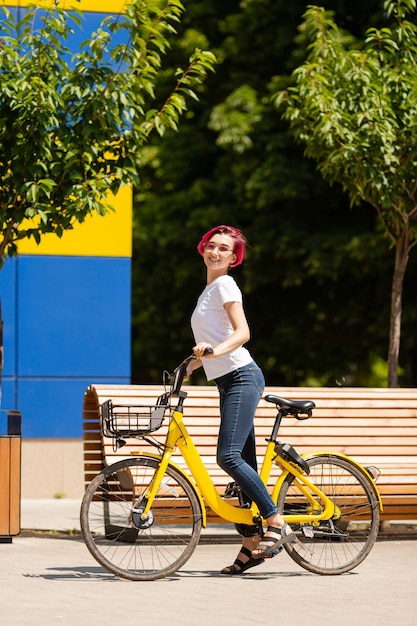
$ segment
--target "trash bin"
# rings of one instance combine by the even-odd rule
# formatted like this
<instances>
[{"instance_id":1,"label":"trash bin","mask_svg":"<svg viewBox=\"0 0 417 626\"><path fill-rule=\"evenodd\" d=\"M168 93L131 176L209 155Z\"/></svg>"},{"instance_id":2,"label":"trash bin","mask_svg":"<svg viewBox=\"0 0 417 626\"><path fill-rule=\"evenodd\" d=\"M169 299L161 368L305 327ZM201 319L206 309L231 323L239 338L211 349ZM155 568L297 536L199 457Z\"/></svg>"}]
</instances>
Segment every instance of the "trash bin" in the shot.
<instances>
[{"instance_id":1,"label":"trash bin","mask_svg":"<svg viewBox=\"0 0 417 626\"><path fill-rule=\"evenodd\" d=\"M21 413L17 411L3 411L0 412L7 415L7 434L0 433L0 542L11 542L13 536L20 534L21 505L21 428L22 422Z\"/></svg>"}]
</instances>

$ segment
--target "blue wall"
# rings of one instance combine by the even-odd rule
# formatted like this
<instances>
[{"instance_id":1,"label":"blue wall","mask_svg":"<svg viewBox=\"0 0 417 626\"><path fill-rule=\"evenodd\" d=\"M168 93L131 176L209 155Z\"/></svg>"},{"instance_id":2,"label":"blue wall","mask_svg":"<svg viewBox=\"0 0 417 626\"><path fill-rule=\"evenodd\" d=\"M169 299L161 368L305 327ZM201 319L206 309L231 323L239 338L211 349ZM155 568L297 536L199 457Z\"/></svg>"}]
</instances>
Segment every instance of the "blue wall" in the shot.
<instances>
[{"instance_id":1,"label":"blue wall","mask_svg":"<svg viewBox=\"0 0 417 626\"><path fill-rule=\"evenodd\" d=\"M21 410L23 418L23 437L82 437L82 404L85 388L92 383L113 383L128 384L130 380L130 288L131 266L130 258L23 255L6 263L0 273L0 291L3 319L4 364L2 386L2 408Z\"/></svg>"}]
</instances>

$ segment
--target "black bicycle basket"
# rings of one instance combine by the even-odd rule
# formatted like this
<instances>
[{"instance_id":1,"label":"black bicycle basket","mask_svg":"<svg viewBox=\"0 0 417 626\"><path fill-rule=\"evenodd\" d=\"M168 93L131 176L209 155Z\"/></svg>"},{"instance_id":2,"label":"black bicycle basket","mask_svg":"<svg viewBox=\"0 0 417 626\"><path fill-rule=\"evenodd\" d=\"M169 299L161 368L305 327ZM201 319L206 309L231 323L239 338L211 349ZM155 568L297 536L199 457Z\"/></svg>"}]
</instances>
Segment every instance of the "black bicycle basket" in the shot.
<instances>
[{"instance_id":1,"label":"black bicycle basket","mask_svg":"<svg viewBox=\"0 0 417 626\"><path fill-rule=\"evenodd\" d=\"M156 405L129 405L113 404L112 400L108 400L102 404L101 409L103 435L109 437L135 437L148 434L160 428L164 419L165 412L169 405L169 394L163 394L157 400Z\"/></svg>"}]
</instances>

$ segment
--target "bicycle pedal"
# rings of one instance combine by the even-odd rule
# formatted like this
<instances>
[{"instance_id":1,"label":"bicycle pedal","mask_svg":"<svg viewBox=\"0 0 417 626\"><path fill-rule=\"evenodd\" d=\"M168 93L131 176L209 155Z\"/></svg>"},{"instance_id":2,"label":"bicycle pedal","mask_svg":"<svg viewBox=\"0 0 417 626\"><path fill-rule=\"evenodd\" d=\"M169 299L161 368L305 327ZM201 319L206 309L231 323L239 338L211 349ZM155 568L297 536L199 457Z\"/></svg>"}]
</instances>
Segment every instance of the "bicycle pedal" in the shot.
<instances>
[{"instance_id":1,"label":"bicycle pedal","mask_svg":"<svg viewBox=\"0 0 417 626\"><path fill-rule=\"evenodd\" d=\"M281 546L278 546L275 550L271 552L267 555L266 554L265 558L272 558L276 556L280 553L282 552L283 548L282 544Z\"/></svg>"},{"instance_id":2,"label":"bicycle pedal","mask_svg":"<svg viewBox=\"0 0 417 626\"><path fill-rule=\"evenodd\" d=\"M303 526L302 528L302 532L305 537L310 539L314 538L314 531L312 527L310 526Z\"/></svg>"},{"instance_id":3,"label":"bicycle pedal","mask_svg":"<svg viewBox=\"0 0 417 626\"><path fill-rule=\"evenodd\" d=\"M225 491L223 497L226 498L239 498L241 492L240 488L237 484L236 482L231 482L226 486Z\"/></svg>"}]
</instances>

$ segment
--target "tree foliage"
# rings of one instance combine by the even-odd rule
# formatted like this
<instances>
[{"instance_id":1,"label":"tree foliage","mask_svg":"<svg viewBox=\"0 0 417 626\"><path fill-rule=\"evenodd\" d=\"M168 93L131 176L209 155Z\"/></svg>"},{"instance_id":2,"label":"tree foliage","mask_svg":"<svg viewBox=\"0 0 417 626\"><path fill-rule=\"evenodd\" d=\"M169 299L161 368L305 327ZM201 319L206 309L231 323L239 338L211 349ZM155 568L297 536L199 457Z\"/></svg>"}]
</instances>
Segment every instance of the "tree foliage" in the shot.
<instances>
[{"instance_id":1,"label":"tree foliage","mask_svg":"<svg viewBox=\"0 0 417 626\"><path fill-rule=\"evenodd\" d=\"M180 25L183 7L179 0L131 0L119 16L108 16L75 54L71 54L67 44L68 37L82 23L82 12L74 10L68 11L57 1L48 9L29 8L18 22L11 11L2 5L0 60L0 175L2 182L0 189L0 260L17 252L16 241L32 236L38 243L45 232L60 235L76 221L82 222L93 210L102 215L109 211L108 191L115 193L122 184L139 185L138 168L143 147L154 129L162 136L168 128L176 130L189 101L197 97L195 90L214 66L215 58L210 51L192 50L187 67L171 71L169 86L163 100L156 105L155 88L172 37ZM114 43L114 35L123 33L123 43Z\"/></svg>"},{"instance_id":2,"label":"tree foliage","mask_svg":"<svg viewBox=\"0 0 417 626\"><path fill-rule=\"evenodd\" d=\"M305 145L305 154L317 161L319 170L328 181L340 183L354 205L364 200L375 208L385 233L395 248L395 263L391 294L390 342L388 356L388 386L397 386L403 286L410 251L417 243L417 184L416 180L417 152L417 27L406 17L416 9L415 0L387 0L384 5L387 16L395 18L393 25L378 29L373 27L367 30L363 46L347 35L335 23L333 13L312 5L305 13L301 31L309 43L307 59L293 73L294 85L279 93L276 99L277 106L285 104L285 116L296 139Z\"/></svg>"},{"instance_id":3,"label":"tree foliage","mask_svg":"<svg viewBox=\"0 0 417 626\"><path fill-rule=\"evenodd\" d=\"M217 2L210 0L189 0L178 47L174 44L169 61L174 68L180 54L197 43L214 51L220 63L199 91L200 102L191 105L177 135L168 132L161 143L156 134L144 151L141 189L135 206L133 308L133 373L135 382L159 382L161 369L177 361L190 351L193 339L188 319L204 283L204 268L195 248L202 234L216 223L229 222L243 229L250 242L246 263L233 273L244 292L247 313L252 332L249 349L264 370L268 384L321 384L380 385L385 382L386 329L389 323L389 290L392 261L375 213L367 202L350 208L348 196L336 182L332 188L316 171L315 163L305 157L274 108L272 97L291 73L307 56L305 39L295 39L307 3L261 0ZM336 22L360 36L376 15L385 27L386 19L377 13L379 0L332 2L324 3L337 9ZM416 381L415 290L407 290L402 381ZM417 268L412 263L409 278L411 285Z\"/></svg>"}]
</instances>

